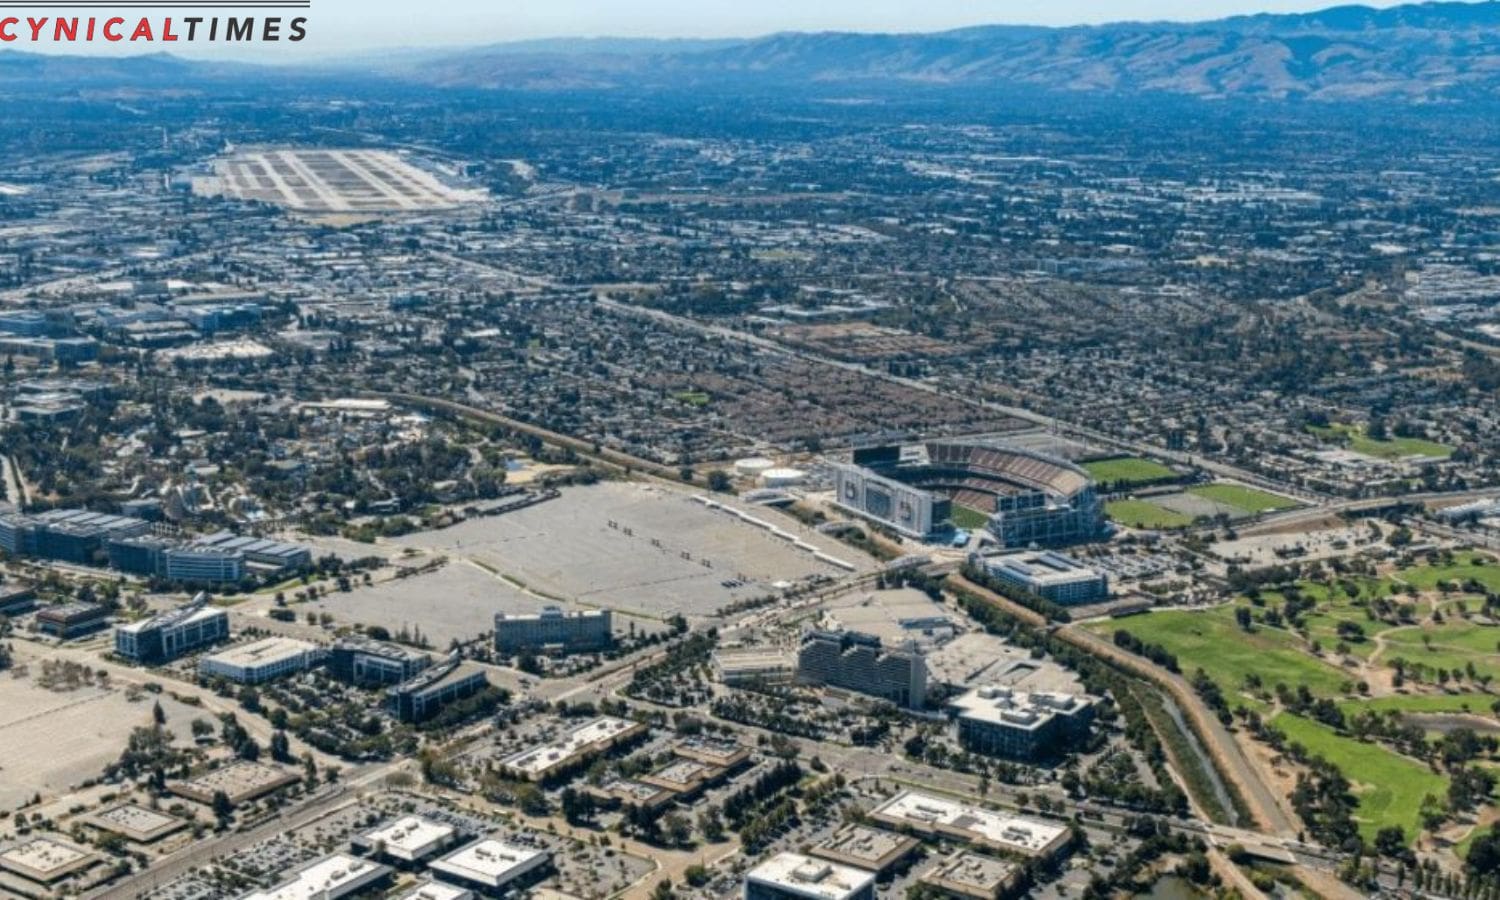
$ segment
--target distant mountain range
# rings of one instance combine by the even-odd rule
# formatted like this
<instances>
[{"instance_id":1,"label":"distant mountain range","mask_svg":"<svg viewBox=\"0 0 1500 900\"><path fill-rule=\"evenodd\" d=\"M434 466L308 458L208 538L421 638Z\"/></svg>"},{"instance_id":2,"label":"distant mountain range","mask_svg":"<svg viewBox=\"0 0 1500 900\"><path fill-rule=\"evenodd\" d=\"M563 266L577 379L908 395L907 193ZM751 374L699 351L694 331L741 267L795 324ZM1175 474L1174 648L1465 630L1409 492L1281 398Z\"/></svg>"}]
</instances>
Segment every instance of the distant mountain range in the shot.
<instances>
[{"instance_id":1,"label":"distant mountain range","mask_svg":"<svg viewBox=\"0 0 1500 900\"><path fill-rule=\"evenodd\" d=\"M644 82L677 85L753 79L770 83L898 82L965 85L1005 84L1071 91L1167 92L1208 97L1429 100L1489 93L1500 87L1500 1L1432 3L1378 10L1355 5L1306 14L1244 16L1202 23L1131 23L1065 28L985 26L931 34L787 33L733 43L631 42L621 47L589 41L483 47L384 68L389 75L436 85L488 88L616 87Z\"/></svg>"},{"instance_id":2,"label":"distant mountain range","mask_svg":"<svg viewBox=\"0 0 1500 900\"><path fill-rule=\"evenodd\" d=\"M556 39L471 48L371 55L303 71L307 75L370 75L436 87L525 90L646 88L668 86L921 84L1123 93L1160 92L1209 98L1432 101L1500 97L1500 1L1411 4L1382 10L1353 5L1300 15L1251 15L1200 23L1143 22L1067 28L984 26L930 34L786 33L745 40ZM127 60L38 61L33 55L0 53L0 81L93 74L113 78L183 78L190 70L208 78L226 75L225 67L190 65L159 56Z\"/></svg>"}]
</instances>

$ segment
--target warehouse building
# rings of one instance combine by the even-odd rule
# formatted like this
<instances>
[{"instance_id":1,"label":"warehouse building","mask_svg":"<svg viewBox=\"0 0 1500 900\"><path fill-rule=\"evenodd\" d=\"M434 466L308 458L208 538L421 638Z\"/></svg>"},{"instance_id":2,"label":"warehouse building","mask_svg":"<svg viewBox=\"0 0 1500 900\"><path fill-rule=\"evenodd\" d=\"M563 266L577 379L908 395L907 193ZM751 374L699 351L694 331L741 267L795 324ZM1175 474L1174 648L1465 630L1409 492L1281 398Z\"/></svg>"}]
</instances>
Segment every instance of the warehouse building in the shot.
<instances>
[{"instance_id":1,"label":"warehouse building","mask_svg":"<svg viewBox=\"0 0 1500 900\"><path fill-rule=\"evenodd\" d=\"M785 852L772 857L747 873L744 888L744 900L875 900L875 875L871 872L795 853Z\"/></svg>"},{"instance_id":2,"label":"warehouse building","mask_svg":"<svg viewBox=\"0 0 1500 900\"><path fill-rule=\"evenodd\" d=\"M269 637L252 643L240 645L201 659L199 663L199 674L207 679L216 677L242 684L259 684L308 670L319 661L321 650L311 643L286 637Z\"/></svg>"},{"instance_id":3,"label":"warehouse building","mask_svg":"<svg viewBox=\"0 0 1500 900\"><path fill-rule=\"evenodd\" d=\"M590 610L567 612L556 606L548 606L538 613L516 615L496 614L494 621L494 639L496 651L504 654L593 652L606 650L613 644L611 610Z\"/></svg>"}]
</instances>

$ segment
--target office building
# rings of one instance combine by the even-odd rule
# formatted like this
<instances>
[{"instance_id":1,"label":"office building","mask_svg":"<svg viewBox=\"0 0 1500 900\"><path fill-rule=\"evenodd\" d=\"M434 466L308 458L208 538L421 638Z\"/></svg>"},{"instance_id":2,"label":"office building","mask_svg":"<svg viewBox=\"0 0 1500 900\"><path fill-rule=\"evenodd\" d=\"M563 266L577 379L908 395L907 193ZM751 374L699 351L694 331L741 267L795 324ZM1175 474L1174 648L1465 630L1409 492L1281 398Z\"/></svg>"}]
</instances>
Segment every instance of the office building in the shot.
<instances>
[{"instance_id":1,"label":"office building","mask_svg":"<svg viewBox=\"0 0 1500 900\"><path fill-rule=\"evenodd\" d=\"M415 815L404 815L362 834L354 842L355 849L373 856L383 861L405 868L411 868L443 852L458 839L458 831L454 826Z\"/></svg>"},{"instance_id":2,"label":"office building","mask_svg":"<svg viewBox=\"0 0 1500 900\"><path fill-rule=\"evenodd\" d=\"M812 630L805 634L798 655L797 680L801 683L832 686L883 699L905 708L920 709L925 705L927 672L925 657L913 648L890 649L883 647L879 638L850 631Z\"/></svg>"},{"instance_id":3,"label":"office building","mask_svg":"<svg viewBox=\"0 0 1500 900\"><path fill-rule=\"evenodd\" d=\"M546 850L486 837L431 863L430 869L451 882L492 895L532 881L550 864L550 855Z\"/></svg>"},{"instance_id":4,"label":"office building","mask_svg":"<svg viewBox=\"0 0 1500 900\"><path fill-rule=\"evenodd\" d=\"M796 674L796 662L790 654L776 650L766 649L726 649L715 651L712 656L712 670L717 681L730 686L782 684L792 681Z\"/></svg>"},{"instance_id":5,"label":"office building","mask_svg":"<svg viewBox=\"0 0 1500 900\"><path fill-rule=\"evenodd\" d=\"M258 641L233 647L199 660L199 674L206 678L221 678L243 684L258 684L308 670L320 659L320 651L316 646L304 641L282 637L269 637Z\"/></svg>"},{"instance_id":6,"label":"office building","mask_svg":"<svg viewBox=\"0 0 1500 900\"><path fill-rule=\"evenodd\" d=\"M960 900L1000 900L1018 887L1024 874L1022 867L1011 861L985 856L961 849L919 875L919 882Z\"/></svg>"},{"instance_id":7,"label":"office building","mask_svg":"<svg viewBox=\"0 0 1500 900\"><path fill-rule=\"evenodd\" d=\"M473 696L489 686L484 670L477 665L454 658L420 672L409 680L390 689L388 701L392 710L400 721L410 723L422 722L432 717L447 704Z\"/></svg>"},{"instance_id":8,"label":"office building","mask_svg":"<svg viewBox=\"0 0 1500 900\"><path fill-rule=\"evenodd\" d=\"M14 514L0 517L0 548L16 557L34 557L83 565L99 564L106 560L105 545L107 541L144 535L151 526L144 520L85 510L51 510L31 516Z\"/></svg>"},{"instance_id":9,"label":"office building","mask_svg":"<svg viewBox=\"0 0 1500 900\"><path fill-rule=\"evenodd\" d=\"M1015 816L909 789L898 794L869 813L870 820L897 830L909 830L920 835L953 839L973 846L1032 859L1051 859L1061 854L1071 840L1069 826Z\"/></svg>"},{"instance_id":10,"label":"office building","mask_svg":"<svg viewBox=\"0 0 1500 900\"><path fill-rule=\"evenodd\" d=\"M951 701L948 707L956 713L960 745L971 752L1020 760L1035 760L1079 749L1087 739L1096 701L1094 697L1057 692L1024 692L997 685L988 685L976 688Z\"/></svg>"},{"instance_id":11,"label":"office building","mask_svg":"<svg viewBox=\"0 0 1500 900\"><path fill-rule=\"evenodd\" d=\"M65 640L87 635L103 629L108 622L110 611L103 605L80 602L72 602L42 608L35 616L34 622L37 632Z\"/></svg>"},{"instance_id":12,"label":"office building","mask_svg":"<svg viewBox=\"0 0 1500 900\"><path fill-rule=\"evenodd\" d=\"M166 553L177 545L174 541L148 536L139 536L111 540L107 541L106 550L110 567L116 570L145 577L167 577Z\"/></svg>"},{"instance_id":13,"label":"office building","mask_svg":"<svg viewBox=\"0 0 1500 900\"><path fill-rule=\"evenodd\" d=\"M609 609L568 612L550 605L538 613L517 615L496 614L494 621L494 639L496 651L505 654L556 652L590 652L606 650L612 645L612 617Z\"/></svg>"},{"instance_id":14,"label":"office building","mask_svg":"<svg viewBox=\"0 0 1500 900\"><path fill-rule=\"evenodd\" d=\"M343 681L360 686L373 687L396 685L410 680L430 664L432 660L427 654L393 644L362 637L343 637L334 642L328 653L327 666L331 674Z\"/></svg>"},{"instance_id":15,"label":"office building","mask_svg":"<svg viewBox=\"0 0 1500 900\"><path fill-rule=\"evenodd\" d=\"M475 900L475 895L472 891L442 882L429 880L421 882L406 892L398 895L394 900Z\"/></svg>"},{"instance_id":16,"label":"office building","mask_svg":"<svg viewBox=\"0 0 1500 900\"><path fill-rule=\"evenodd\" d=\"M644 723L603 715L574 728L561 738L510 755L500 761L500 768L509 776L530 781L543 781L582 764L596 756L646 733L648 729Z\"/></svg>"},{"instance_id":17,"label":"office building","mask_svg":"<svg viewBox=\"0 0 1500 900\"><path fill-rule=\"evenodd\" d=\"M909 836L857 824L848 824L810 850L811 855L837 863L867 870L880 874L889 872L909 857L919 847L919 841Z\"/></svg>"},{"instance_id":18,"label":"office building","mask_svg":"<svg viewBox=\"0 0 1500 900\"><path fill-rule=\"evenodd\" d=\"M199 602L140 621L115 625L114 633L114 651L118 656L139 664L152 665L167 663L189 652L227 640L230 634L228 611Z\"/></svg>"},{"instance_id":19,"label":"office building","mask_svg":"<svg viewBox=\"0 0 1500 900\"><path fill-rule=\"evenodd\" d=\"M875 900L875 875L871 872L791 852L783 852L765 861L747 873L744 888L744 900Z\"/></svg>"},{"instance_id":20,"label":"office building","mask_svg":"<svg viewBox=\"0 0 1500 900\"><path fill-rule=\"evenodd\" d=\"M247 564L279 571L296 569L311 565L313 556L308 548L288 543L250 536L241 536L226 531L196 539L192 544L192 548L204 548L241 555Z\"/></svg>"},{"instance_id":21,"label":"office building","mask_svg":"<svg viewBox=\"0 0 1500 900\"><path fill-rule=\"evenodd\" d=\"M337 853L312 862L298 870L292 877L272 887L243 894L240 900L336 900L366 892L390 879L394 871L389 867L343 853Z\"/></svg>"},{"instance_id":22,"label":"office building","mask_svg":"<svg viewBox=\"0 0 1500 900\"><path fill-rule=\"evenodd\" d=\"M13 617L32 611L36 606L36 593L34 588L25 585L11 584L0 584L0 617Z\"/></svg>"},{"instance_id":23,"label":"office building","mask_svg":"<svg viewBox=\"0 0 1500 900\"><path fill-rule=\"evenodd\" d=\"M986 572L992 577L1061 605L1081 605L1106 601L1109 596L1108 574L1093 569L1070 557L1054 551L1023 551L986 559L983 564Z\"/></svg>"},{"instance_id":24,"label":"office building","mask_svg":"<svg viewBox=\"0 0 1500 900\"><path fill-rule=\"evenodd\" d=\"M164 552L165 577L172 581L194 584L215 584L236 583L245 576L245 559L240 553L196 545L169 549Z\"/></svg>"}]
</instances>

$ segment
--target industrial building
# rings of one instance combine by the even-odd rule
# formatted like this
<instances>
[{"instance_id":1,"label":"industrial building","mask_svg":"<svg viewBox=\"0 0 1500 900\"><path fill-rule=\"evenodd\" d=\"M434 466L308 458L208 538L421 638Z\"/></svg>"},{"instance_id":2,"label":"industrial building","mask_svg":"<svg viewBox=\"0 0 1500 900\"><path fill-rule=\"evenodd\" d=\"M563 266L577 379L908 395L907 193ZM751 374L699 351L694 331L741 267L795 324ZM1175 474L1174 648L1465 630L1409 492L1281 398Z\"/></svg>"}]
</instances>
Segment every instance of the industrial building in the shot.
<instances>
[{"instance_id":1,"label":"industrial building","mask_svg":"<svg viewBox=\"0 0 1500 900\"><path fill-rule=\"evenodd\" d=\"M949 708L956 714L959 740L962 746L971 752L1020 760L1036 760L1078 748L1087 739L1096 702L1094 697L1056 692L1024 692L997 685L986 685L974 689L949 702Z\"/></svg>"},{"instance_id":2,"label":"industrial building","mask_svg":"<svg viewBox=\"0 0 1500 900\"><path fill-rule=\"evenodd\" d=\"M495 895L516 885L532 882L550 863L551 857L546 850L523 846L492 838L486 838L468 845L431 863L429 868L450 881L488 895Z\"/></svg>"},{"instance_id":3,"label":"industrial building","mask_svg":"<svg viewBox=\"0 0 1500 900\"><path fill-rule=\"evenodd\" d=\"M765 861L747 873L744 888L744 900L875 900L875 876L872 872L794 853L783 852Z\"/></svg>"},{"instance_id":4,"label":"industrial building","mask_svg":"<svg viewBox=\"0 0 1500 900\"><path fill-rule=\"evenodd\" d=\"M1051 859L1063 852L1072 838L1069 827L1010 815L921 792L908 790L901 792L869 813L869 819L897 830L909 830L921 835L946 837L975 846L1031 859Z\"/></svg>"},{"instance_id":5,"label":"industrial building","mask_svg":"<svg viewBox=\"0 0 1500 900\"><path fill-rule=\"evenodd\" d=\"M35 631L63 640L67 640L93 633L102 629L107 625L110 615L109 609L102 605L83 602L71 602L42 608L34 617Z\"/></svg>"},{"instance_id":6,"label":"industrial building","mask_svg":"<svg viewBox=\"0 0 1500 900\"><path fill-rule=\"evenodd\" d=\"M940 540L952 533L951 514L955 504L988 516L987 530L1003 547L1058 546L1097 540L1108 534L1102 502L1088 473L1068 461L1027 450L967 444L934 442L911 448L887 446L855 450L852 464L834 465L835 503L850 512L880 522L906 536L921 540Z\"/></svg>"},{"instance_id":7,"label":"industrial building","mask_svg":"<svg viewBox=\"0 0 1500 900\"><path fill-rule=\"evenodd\" d=\"M538 613L517 615L497 614L494 619L494 641L496 650L504 655L531 652L592 652L605 650L612 646L612 615L609 609L566 612L557 606L548 606Z\"/></svg>"},{"instance_id":8,"label":"industrial building","mask_svg":"<svg viewBox=\"0 0 1500 900\"><path fill-rule=\"evenodd\" d=\"M1061 605L1083 605L1106 601L1109 597L1109 584L1107 574L1089 567L1073 558L1054 551L1022 551L985 559L983 563L985 571L992 577Z\"/></svg>"},{"instance_id":9,"label":"industrial building","mask_svg":"<svg viewBox=\"0 0 1500 900\"><path fill-rule=\"evenodd\" d=\"M114 653L136 664L157 665L172 661L184 654L228 639L230 631L228 611L210 606L201 596L194 603L147 619L129 623L117 624L114 629Z\"/></svg>"},{"instance_id":10,"label":"industrial building","mask_svg":"<svg viewBox=\"0 0 1500 900\"><path fill-rule=\"evenodd\" d=\"M327 654L327 667L331 674L343 681L365 687L377 687L395 685L409 681L430 665L431 659L427 654L393 644L362 637L342 637L335 641Z\"/></svg>"},{"instance_id":11,"label":"industrial building","mask_svg":"<svg viewBox=\"0 0 1500 900\"><path fill-rule=\"evenodd\" d=\"M925 705L926 697L927 670L924 655L912 648L886 649L879 638L850 631L811 630L804 635L798 656L797 679L800 683L832 686L884 699L904 708L919 709Z\"/></svg>"},{"instance_id":12,"label":"industrial building","mask_svg":"<svg viewBox=\"0 0 1500 900\"><path fill-rule=\"evenodd\" d=\"M512 777L533 781L543 781L647 732L647 726L643 723L603 715L569 731L563 738L513 754L500 760L500 768Z\"/></svg>"},{"instance_id":13,"label":"industrial building","mask_svg":"<svg viewBox=\"0 0 1500 900\"><path fill-rule=\"evenodd\" d=\"M484 671L476 664L464 662L456 657L420 672L407 681L390 689L388 702L393 712L400 721L410 723L422 722L432 717L445 705L475 695L490 685Z\"/></svg>"},{"instance_id":14,"label":"industrial building","mask_svg":"<svg viewBox=\"0 0 1500 900\"><path fill-rule=\"evenodd\" d=\"M291 878L267 889L254 891L241 895L240 900L335 900L361 893L389 880L394 871L389 867L343 853L338 853L316 860L297 871Z\"/></svg>"},{"instance_id":15,"label":"industrial building","mask_svg":"<svg viewBox=\"0 0 1500 900\"><path fill-rule=\"evenodd\" d=\"M199 660L199 674L207 679L217 677L243 684L259 684L310 669L319 659L320 649L309 642L283 637L269 637L258 641L233 647Z\"/></svg>"}]
</instances>

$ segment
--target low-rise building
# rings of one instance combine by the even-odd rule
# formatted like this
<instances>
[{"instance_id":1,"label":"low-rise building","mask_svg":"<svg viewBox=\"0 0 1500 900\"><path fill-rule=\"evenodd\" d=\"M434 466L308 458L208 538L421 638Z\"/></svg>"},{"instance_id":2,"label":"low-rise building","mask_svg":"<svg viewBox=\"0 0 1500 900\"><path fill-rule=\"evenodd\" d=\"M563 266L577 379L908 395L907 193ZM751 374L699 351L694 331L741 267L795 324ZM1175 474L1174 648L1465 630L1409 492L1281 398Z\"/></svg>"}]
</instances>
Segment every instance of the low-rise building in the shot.
<instances>
[{"instance_id":1,"label":"low-rise building","mask_svg":"<svg viewBox=\"0 0 1500 900\"><path fill-rule=\"evenodd\" d=\"M258 684L308 670L318 661L321 652L317 646L308 642L284 637L270 637L250 643L239 645L200 659L199 672L205 678L217 677L242 684Z\"/></svg>"},{"instance_id":2,"label":"low-rise building","mask_svg":"<svg viewBox=\"0 0 1500 900\"><path fill-rule=\"evenodd\" d=\"M32 611L36 606L36 592L30 585L5 584L0 586L0 616L11 618Z\"/></svg>"},{"instance_id":3,"label":"low-rise building","mask_svg":"<svg viewBox=\"0 0 1500 900\"><path fill-rule=\"evenodd\" d=\"M285 881L264 890L252 891L241 896L241 900L335 900L364 892L390 879L393 871L390 867L347 854L339 853L317 860L303 867Z\"/></svg>"},{"instance_id":4,"label":"low-rise building","mask_svg":"<svg viewBox=\"0 0 1500 900\"><path fill-rule=\"evenodd\" d=\"M727 770L700 762L696 760L678 758L655 771L640 777L639 781L671 792L680 798L686 798L695 796L707 787L721 781L727 774Z\"/></svg>"},{"instance_id":5,"label":"low-rise building","mask_svg":"<svg viewBox=\"0 0 1500 900\"><path fill-rule=\"evenodd\" d=\"M101 860L96 853L57 839L43 836L33 838L0 851L0 869L9 872L37 885L48 886L91 867Z\"/></svg>"},{"instance_id":6,"label":"low-rise building","mask_svg":"<svg viewBox=\"0 0 1500 900\"><path fill-rule=\"evenodd\" d=\"M946 837L965 842L973 846L1028 858L1051 859L1063 853L1072 838L1068 826L1010 815L921 792L908 790L901 792L872 811L869 820L897 829L909 829L917 834Z\"/></svg>"},{"instance_id":7,"label":"low-rise building","mask_svg":"<svg viewBox=\"0 0 1500 900\"><path fill-rule=\"evenodd\" d=\"M596 718L569 731L563 738L507 756L500 761L501 770L514 777L532 781L544 781L614 747L646 733L648 727L642 723L614 717L605 716Z\"/></svg>"},{"instance_id":8,"label":"low-rise building","mask_svg":"<svg viewBox=\"0 0 1500 900\"><path fill-rule=\"evenodd\" d=\"M397 896L394 900L474 900L475 895L472 891L442 882L429 880L419 883L406 892Z\"/></svg>"},{"instance_id":9,"label":"low-rise building","mask_svg":"<svg viewBox=\"0 0 1500 900\"><path fill-rule=\"evenodd\" d=\"M406 815L387 822L376 828L362 834L355 840L355 849L365 852L383 861L407 868L414 866L445 851L458 839L458 831L454 826L415 815Z\"/></svg>"},{"instance_id":10,"label":"low-rise building","mask_svg":"<svg viewBox=\"0 0 1500 900\"><path fill-rule=\"evenodd\" d=\"M851 823L808 851L811 855L845 865L852 866L882 874L892 870L911 855L919 845L919 841L909 836Z\"/></svg>"},{"instance_id":11,"label":"low-rise building","mask_svg":"<svg viewBox=\"0 0 1500 900\"><path fill-rule=\"evenodd\" d=\"M259 762L237 761L186 780L168 782L167 787L171 793L202 804L211 805L216 794L223 793L233 807L251 801L298 783L302 780L302 773Z\"/></svg>"},{"instance_id":12,"label":"low-rise building","mask_svg":"<svg viewBox=\"0 0 1500 900\"><path fill-rule=\"evenodd\" d=\"M760 649L726 649L715 651L712 656L712 669L716 680L728 686L740 686L760 684L783 684L792 681L796 674L796 660L789 654L783 651Z\"/></svg>"},{"instance_id":13,"label":"low-rise building","mask_svg":"<svg viewBox=\"0 0 1500 900\"><path fill-rule=\"evenodd\" d=\"M875 900L875 875L871 872L785 851L765 861L747 873L744 888L744 900Z\"/></svg>"},{"instance_id":14,"label":"low-rise building","mask_svg":"<svg viewBox=\"0 0 1500 900\"><path fill-rule=\"evenodd\" d=\"M193 584L231 584L239 582L246 574L244 557L238 552L194 545L166 549L163 554L165 576L168 580Z\"/></svg>"},{"instance_id":15,"label":"low-rise building","mask_svg":"<svg viewBox=\"0 0 1500 900\"><path fill-rule=\"evenodd\" d=\"M119 835L137 844L149 844L189 827L188 820L129 802L113 806L88 816L81 820L84 824L101 831Z\"/></svg>"},{"instance_id":16,"label":"low-rise building","mask_svg":"<svg viewBox=\"0 0 1500 900\"><path fill-rule=\"evenodd\" d=\"M696 761L727 770L738 768L748 762L751 756L750 749L731 739L714 737L703 735L696 735L683 738L672 745L672 752L679 757Z\"/></svg>"},{"instance_id":17,"label":"low-rise building","mask_svg":"<svg viewBox=\"0 0 1500 900\"><path fill-rule=\"evenodd\" d=\"M452 882L490 894L532 881L550 864L550 854L545 850L485 837L431 863L430 869Z\"/></svg>"},{"instance_id":18,"label":"low-rise building","mask_svg":"<svg viewBox=\"0 0 1500 900\"><path fill-rule=\"evenodd\" d=\"M109 609L103 605L83 602L72 602L42 608L35 616L35 627L38 632L63 640L67 640L97 632L107 625L110 615Z\"/></svg>"},{"instance_id":19,"label":"low-rise building","mask_svg":"<svg viewBox=\"0 0 1500 900\"><path fill-rule=\"evenodd\" d=\"M257 537L236 535L231 532L225 531L200 538L193 542L192 547L210 549L241 556L248 563L278 571L294 569L310 565L312 561L311 550L303 546Z\"/></svg>"},{"instance_id":20,"label":"low-rise building","mask_svg":"<svg viewBox=\"0 0 1500 900\"><path fill-rule=\"evenodd\" d=\"M961 850L941 861L920 875L919 882L962 900L1000 900L1019 886L1023 875L1022 867L1013 862Z\"/></svg>"}]
</instances>

